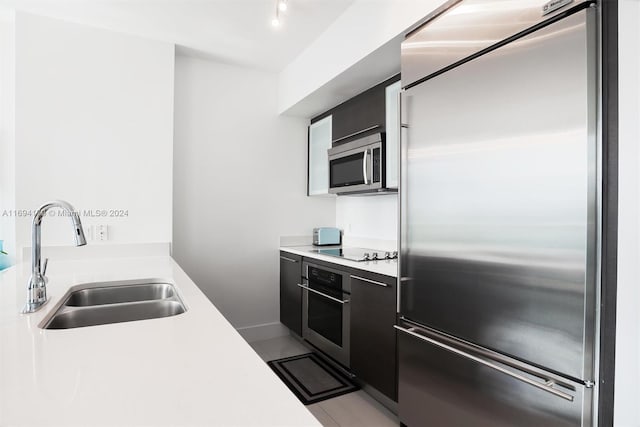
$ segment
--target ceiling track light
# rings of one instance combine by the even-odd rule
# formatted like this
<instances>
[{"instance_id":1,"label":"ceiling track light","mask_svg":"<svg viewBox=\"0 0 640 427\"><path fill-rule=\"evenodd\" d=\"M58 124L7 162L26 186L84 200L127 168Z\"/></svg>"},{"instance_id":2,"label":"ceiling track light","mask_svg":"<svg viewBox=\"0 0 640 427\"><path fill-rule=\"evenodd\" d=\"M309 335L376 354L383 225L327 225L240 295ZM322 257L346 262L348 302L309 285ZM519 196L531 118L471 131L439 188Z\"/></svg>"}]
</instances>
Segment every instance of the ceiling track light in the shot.
<instances>
[{"instance_id":1,"label":"ceiling track light","mask_svg":"<svg viewBox=\"0 0 640 427\"><path fill-rule=\"evenodd\" d=\"M281 22L280 13L282 12L286 12L288 8L287 0L276 0L275 7L275 15L271 22L273 27L277 27L280 26Z\"/></svg>"}]
</instances>

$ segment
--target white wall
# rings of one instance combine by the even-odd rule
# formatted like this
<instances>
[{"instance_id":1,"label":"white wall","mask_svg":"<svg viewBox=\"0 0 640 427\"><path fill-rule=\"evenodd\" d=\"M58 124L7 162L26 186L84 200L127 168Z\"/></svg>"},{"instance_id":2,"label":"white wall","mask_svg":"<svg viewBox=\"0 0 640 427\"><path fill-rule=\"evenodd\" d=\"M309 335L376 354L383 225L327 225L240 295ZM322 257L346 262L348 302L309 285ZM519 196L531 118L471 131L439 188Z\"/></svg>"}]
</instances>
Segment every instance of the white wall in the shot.
<instances>
[{"instance_id":1,"label":"white wall","mask_svg":"<svg viewBox=\"0 0 640 427\"><path fill-rule=\"evenodd\" d=\"M314 226L335 224L335 200L328 198L306 198L306 174L307 120L278 116L276 100L277 76L273 74L180 55L176 59L175 105L174 188L174 218L173 255L190 276L235 327L240 328L264 324L277 324L279 317L279 266L278 249L280 236L310 236Z\"/></svg>"},{"instance_id":2,"label":"white wall","mask_svg":"<svg viewBox=\"0 0 640 427\"><path fill-rule=\"evenodd\" d=\"M351 6L293 61L279 73L279 91L278 112L285 113L311 94L365 58L373 52L385 46L390 40L395 39L442 4L445 0L355 0ZM377 81L369 82L360 91L390 76L399 70L399 49L394 57L388 60L396 66L384 71ZM364 76L371 78L367 70L361 70ZM383 63L377 62L377 67L382 67ZM326 105L327 109L339 102L332 105ZM359 84L357 80L352 83Z\"/></svg>"},{"instance_id":3,"label":"white wall","mask_svg":"<svg viewBox=\"0 0 640 427\"><path fill-rule=\"evenodd\" d=\"M342 196L337 198L336 205L336 226L344 231L345 240L354 239L365 239L376 240L397 241L398 213L398 198L397 194L384 195L349 197Z\"/></svg>"},{"instance_id":4,"label":"white wall","mask_svg":"<svg viewBox=\"0 0 640 427\"><path fill-rule=\"evenodd\" d=\"M619 5L619 102L620 110L619 133L619 194L618 275L616 355L615 401L614 422L616 426L625 427L640 426L640 409L638 393L638 385L640 381L640 209L640 63L640 3L636 0L620 0Z\"/></svg>"},{"instance_id":5,"label":"white wall","mask_svg":"<svg viewBox=\"0 0 640 427\"><path fill-rule=\"evenodd\" d=\"M14 116L15 56L14 47L15 15L8 12L0 16L0 240L4 240L4 249L13 259L16 252L15 243L15 218L5 215L5 211L15 207L15 161Z\"/></svg>"},{"instance_id":6,"label":"white wall","mask_svg":"<svg viewBox=\"0 0 640 427\"><path fill-rule=\"evenodd\" d=\"M15 104L16 160L16 209L31 210L50 199L68 200L77 210L128 209L128 218L81 216L85 227L95 224L107 224L111 243L170 242L172 230L172 163L174 45L19 12L16 16L16 95ZM69 244L73 241L67 218L47 218L43 227L43 245ZM17 248L30 245L30 217L17 220Z\"/></svg>"}]
</instances>

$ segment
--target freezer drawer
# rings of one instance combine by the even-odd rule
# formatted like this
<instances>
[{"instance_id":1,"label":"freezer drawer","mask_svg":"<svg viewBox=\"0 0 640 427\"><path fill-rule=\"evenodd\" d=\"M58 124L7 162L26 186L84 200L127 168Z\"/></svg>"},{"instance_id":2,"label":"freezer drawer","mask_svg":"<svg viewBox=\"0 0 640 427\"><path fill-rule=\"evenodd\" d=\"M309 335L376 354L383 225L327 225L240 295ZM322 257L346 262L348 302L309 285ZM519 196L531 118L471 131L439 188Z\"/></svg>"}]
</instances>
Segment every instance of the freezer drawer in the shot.
<instances>
[{"instance_id":1,"label":"freezer drawer","mask_svg":"<svg viewBox=\"0 0 640 427\"><path fill-rule=\"evenodd\" d=\"M590 411L583 417L583 406L590 407L591 390L583 385L562 379L545 372L502 357L496 354L433 332L405 324L399 327L398 335L399 355L399 420L408 427L429 426L472 426L477 427L522 426L541 427L590 425Z\"/></svg>"}]
</instances>

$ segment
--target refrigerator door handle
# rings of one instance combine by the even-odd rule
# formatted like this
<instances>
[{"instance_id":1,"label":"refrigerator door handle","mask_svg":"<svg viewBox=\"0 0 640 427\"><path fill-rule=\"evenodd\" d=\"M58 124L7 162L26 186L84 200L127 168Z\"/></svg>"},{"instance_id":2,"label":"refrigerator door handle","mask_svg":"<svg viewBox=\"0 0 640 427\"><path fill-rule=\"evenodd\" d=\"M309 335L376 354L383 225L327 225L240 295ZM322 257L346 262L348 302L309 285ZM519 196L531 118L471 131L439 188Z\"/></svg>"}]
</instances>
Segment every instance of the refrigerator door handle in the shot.
<instances>
[{"instance_id":1,"label":"refrigerator door handle","mask_svg":"<svg viewBox=\"0 0 640 427\"><path fill-rule=\"evenodd\" d=\"M535 381L527 377L514 372L476 356L423 335L416 332L416 328L404 328L400 326L394 325L397 330L429 343L435 346L463 357L474 361L485 366L505 374L515 379L523 382L573 403L574 396L553 388L555 381L549 380L543 383Z\"/></svg>"}]
</instances>

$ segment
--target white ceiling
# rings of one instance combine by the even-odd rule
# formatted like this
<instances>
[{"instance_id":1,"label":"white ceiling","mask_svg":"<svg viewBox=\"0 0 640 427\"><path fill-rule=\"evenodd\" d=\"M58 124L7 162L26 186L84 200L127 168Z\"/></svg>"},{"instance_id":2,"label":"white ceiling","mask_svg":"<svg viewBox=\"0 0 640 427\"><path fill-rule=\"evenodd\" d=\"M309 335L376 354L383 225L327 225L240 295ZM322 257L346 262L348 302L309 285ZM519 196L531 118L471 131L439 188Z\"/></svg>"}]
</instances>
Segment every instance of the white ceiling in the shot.
<instances>
[{"instance_id":1,"label":"white ceiling","mask_svg":"<svg viewBox=\"0 0 640 427\"><path fill-rule=\"evenodd\" d=\"M164 41L175 43L181 53L207 57L224 62L274 71L279 71L295 58L305 47L319 36L354 0L288 0L289 9L282 17L282 25L275 30L270 24L275 12L275 0L0 0L0 8L14 8L32 13Z\"/></svg>"}]
</instances>

